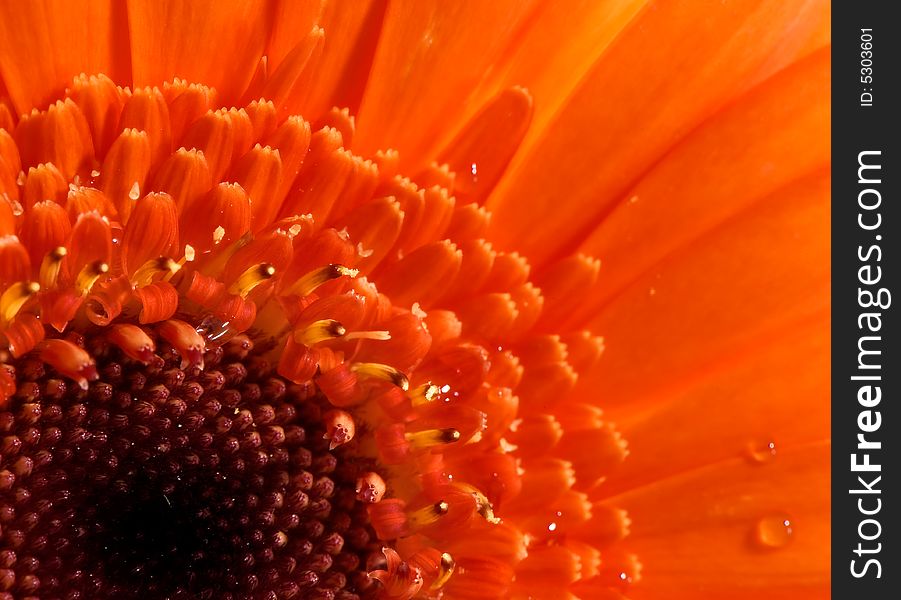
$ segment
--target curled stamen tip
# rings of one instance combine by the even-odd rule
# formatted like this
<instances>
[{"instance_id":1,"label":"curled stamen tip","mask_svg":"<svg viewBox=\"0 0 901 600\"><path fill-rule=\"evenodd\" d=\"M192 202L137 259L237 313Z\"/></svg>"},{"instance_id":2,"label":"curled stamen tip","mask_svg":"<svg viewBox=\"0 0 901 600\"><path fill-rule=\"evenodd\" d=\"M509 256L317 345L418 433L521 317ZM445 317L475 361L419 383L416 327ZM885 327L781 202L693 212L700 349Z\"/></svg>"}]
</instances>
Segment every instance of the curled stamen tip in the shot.
<instances>
[{"instance_id":1,"label":"curled stamen tip","mask_svg":"<svg viewBox=\"0 0 901 600\"><path fill-rule=\"evenodd\" d=\"M382 477L373 472L367 472L357 479L355 490L357 499L362 502L369 503L375 503L380 501L386 490L386 485Z\"/></svg>"},{"instance_id":2,"label":"curled stamen tip","mask_svg":"<svg viewBox=\"0 0 901 600\"><path fill-rule=\"evenodd\" d=\"M456 568L456 563L451 554L446 552L442 553L440 558L438 574L434 582L431 584L430 589L435 590L444 586L452 576Z\"/></svg>"},{"instance_id":3,"label":"curled stamen tip","mask_svg":"<svg viewBox=\"0 0 901 600\"><path fill-rule=\"evenodd\" d=\"M355 433L355 424L353 418L348 412L337 409L326 412L323 416L323 420L326 425L326 432L323 436L323 439L330 440L329 449L331 450L352 440Z\"/></svg>"},{"instance_id":4,"label":"curled stamen tip","mask_svg":"<svg viewBox=\"0 0 901 600\"><path fill-rule=\"evenodd\" d=\"M446 428L442 429L432 429L405 433L406 440L415 446L424 448L444 444L448 444L456 442L460 440L462 436L459 430L452 428Z\"/></svg>"},{"instance_id":5,"label":"curled stamen tip","mask_svg":"<svg viewBox=\"0 0 901 600\"><path fill-rule=\"evenodd\" d=\"M67 256L67 248L60 246L53 249L45 255L39 270L39 277L42 287L47 288L53 287L56 283L63 259Z\"/></svg>"},{"instance_id":6,"label":"curled stamen tip","mask_svg":"<svg viewBox=\"0 0 901 600\"><path fill-rule=\"evenodd\" d=\"M41 286L35 282L19 282L9 286L0 297L0 321L6 323L12 320L27 301L41 290Z\"/></svg>"},{"instance_id":7,"label":"curled stamen tip","mask_svg":"<svg viewBox=\"0 0 901 600\"><path fill-rule=\"evenodd\" d=\"M95 381L99 376L94 362L86 351L68 340L56 339L49 339L41 342L37 347L40 359L50 365L61 374L73 380L84 390L88 389L88 381Z\"/></svg>"},{"instance_id":8,"label":"curled stamen tip","mask_svg":"<svg viewBox=\"0 0 901 600\"><path fill-rule=\"evenodd\" d=\"M332 319L323 319L314 322L302 329L295 332L294 337L296 342L307 346L311 346L324 341L344 336L346 332L345 327L337 321Z\"/></svg>"},{"instance_id":9,"label":"curled stamen tip","mask_svg":"<svg viewBox=\"0 0 901 600\"><path fill-rule=\"evenodd\" d=\"M352 269L339 264L330 264L314 270L304 275L285 292L288 294L293 294L303 297L309 295L320 286L328 281L342 276L355 277L360 273L357 269Z\"/></svg>"},{"instance_id":10,"label":"curled stamen tip","mask_svg":"<svg viewBox=\"0 0 901 600\"><path fill-rule=\"evenodd\" d=\"M267 263L260 263L247 268L228 289L229 293L239 295L244 299L258 286L271 278L275 275L276 271L275 267L271 264Z\"/></svg>"},{"instance_id":11,"label":"curled stamen tip","mask_svg":"<svg viewBox=\"0 0 901 600\"><path fill-rule=\"evenodd\" d=\"M388 365L377 363L356 363L352 365L351 369L358 374L387 381L400 388L404 391L409 391L409 381L405 374Z\"/></svg>"},{"instance_id":12,"label":"curled stamen tip","mask_svg":"<svg viewBox=\"0 0 901 600\"><path fill-rule=\"evenodd\" d=\"M130 324L118 324L110 327L107 339L122 350L128 357L145 364L149 364L153 359L155 350L155 346L154 342L146 332L138 326Z\"/></svg>"},{"instance_id":13,"label":"curled stamen tip","mask_svg":"<svg viewBox=\"0 0 901 600\"><path fill-rule=\"evenodd\" d=\"M109 271L109 264L98 260L84 266L79 273L76 279L76 288L80 293L85 294L89 292L99 277L105 274Z\"/></svg>"},{"instance_id":14,"label":"curled stamen tip","mask_svg":"<svg viewBox=\"0 0 901 600\"><path fill-rule=\"evenodd\" d=\"M131 279L137 286L142 287L151 283L156 275L160 274L169 275L173 274L182 268L180 264L168 257L162 256L147 261L134 273Z\"/></svg>"},{"instance_id":15,"label":"curled stamen tip","mask_svg":"<svg viewBox=\"0 0 901 600\"><path fill-rule=\"evenodd\" d=\"M206 349L206 343L203 337L190 325L186 322L175 319L171 319L160 324L158 330L161 337L174 346L182 358L181 369L186 368L192 364L202 369L204 365L203 356Z\"/></svg>"}]
</instances>

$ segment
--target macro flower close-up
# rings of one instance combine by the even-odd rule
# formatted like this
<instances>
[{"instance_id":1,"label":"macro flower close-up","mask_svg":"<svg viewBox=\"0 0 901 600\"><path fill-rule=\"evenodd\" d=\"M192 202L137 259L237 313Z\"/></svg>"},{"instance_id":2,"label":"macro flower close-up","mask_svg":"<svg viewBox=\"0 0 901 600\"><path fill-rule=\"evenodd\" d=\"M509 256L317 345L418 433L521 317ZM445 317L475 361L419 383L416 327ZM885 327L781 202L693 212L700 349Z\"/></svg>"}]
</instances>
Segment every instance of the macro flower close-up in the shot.
<instances>
[{"instance_id":1,"label":"macro flower close-up","mask_svg":"<svg viewBox=\"0 0 901 600\"><path fill-rule=\"evenodd\" d=\"M830 5L821 0L127 0L0 0L0 600L192 600L628 599L801 600L829 597Z\"/></svg>"}]
</instances>

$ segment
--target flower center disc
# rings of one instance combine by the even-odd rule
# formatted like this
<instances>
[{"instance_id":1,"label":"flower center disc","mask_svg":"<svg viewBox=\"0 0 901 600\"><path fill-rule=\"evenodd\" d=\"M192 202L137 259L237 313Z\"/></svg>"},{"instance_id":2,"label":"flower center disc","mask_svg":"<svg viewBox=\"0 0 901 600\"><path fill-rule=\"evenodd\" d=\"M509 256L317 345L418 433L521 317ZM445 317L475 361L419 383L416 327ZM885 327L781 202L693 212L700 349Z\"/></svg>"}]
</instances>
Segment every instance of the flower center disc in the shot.
<instances>
[{"instance_id":1,"label":"flower center disc","mask_svg":"<svg viewBox=\"0 0 901 600\"><path fill-rule=\"evenodd\" d=\"M202 365L187 364L177 350L149 327L145 329L156 342L156 355L146 364L130 358L98 333L72 339L96 360L99 378L84 389L35 358L26 357L14 364L20 380L14 409L0 414L0 452L7 467L0 472L0 525L11 544L0 552L0 598L38 597L76 599L138 597L146 600L204 598L229 599L326 598L354 599L374 587L366 573L366 558L380 549L368 524L365 505L356 499L355 484L361 473L372 469L371 461L357 457L354 441L330 450L322 414L328 403L311 386L286 383L257 349L243 339L206 350Z\"/></svg>"}]
</instances>

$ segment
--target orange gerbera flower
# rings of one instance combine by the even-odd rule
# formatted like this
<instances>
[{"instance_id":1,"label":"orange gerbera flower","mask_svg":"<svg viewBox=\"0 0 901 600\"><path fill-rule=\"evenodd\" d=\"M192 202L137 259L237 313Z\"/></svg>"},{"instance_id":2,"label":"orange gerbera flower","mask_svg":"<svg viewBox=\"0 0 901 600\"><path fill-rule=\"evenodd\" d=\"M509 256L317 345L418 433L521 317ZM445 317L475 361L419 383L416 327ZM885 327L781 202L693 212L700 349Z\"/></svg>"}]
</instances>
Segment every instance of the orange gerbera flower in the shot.
<instances>
[{"instance_id":1,"label":"orange gerbera flower","mask_svg":"<svg viewBox=\"0 0 901 600\"><path fill-rule=\"evenodd\" d=\"M649 2L642 0L449 2L47 1L0 6L0 600L117 598L320 599L388 598L815 598L828 585L828 13L822 1Z\"/></svg>"}]
</instances>

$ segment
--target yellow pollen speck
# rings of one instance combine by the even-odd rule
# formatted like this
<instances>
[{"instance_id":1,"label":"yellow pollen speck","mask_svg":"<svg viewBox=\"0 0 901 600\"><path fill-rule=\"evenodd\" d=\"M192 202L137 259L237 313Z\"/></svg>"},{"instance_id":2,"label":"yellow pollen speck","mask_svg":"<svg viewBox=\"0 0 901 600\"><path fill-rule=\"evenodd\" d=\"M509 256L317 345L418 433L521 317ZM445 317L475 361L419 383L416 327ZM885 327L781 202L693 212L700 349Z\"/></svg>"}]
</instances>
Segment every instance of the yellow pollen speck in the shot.
<instances>
[{"instance_id":1,"label":"yellow pollen speck","mask_svg":"<svg viewBox=\"0 0 901 600\"><path fill-rule=\"evenodd\" d=\"M213 232L213 239L215 245L221 242L225 235L225 230L222 226L218 226Z\"/></svg>"},{"instance_id":2,"label":"yellow pollen speck","mask_svg":"<svg viewBox=\"0 0 901 600\"><path fill-rule=\"evenodd\" d=\"M427 313L421 308L419 302L412 304L411 310L412 314L413 314L421 319L425 319L427 317Z\"/></svg>"}]
</instances>

